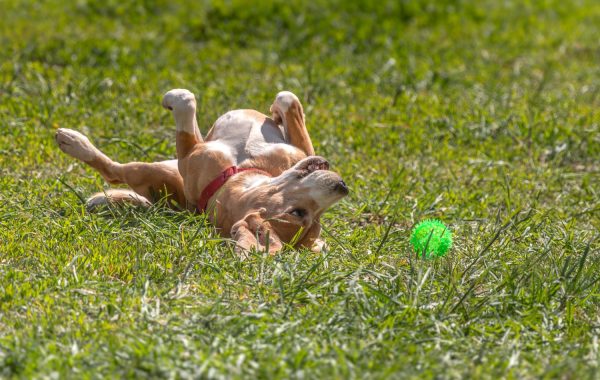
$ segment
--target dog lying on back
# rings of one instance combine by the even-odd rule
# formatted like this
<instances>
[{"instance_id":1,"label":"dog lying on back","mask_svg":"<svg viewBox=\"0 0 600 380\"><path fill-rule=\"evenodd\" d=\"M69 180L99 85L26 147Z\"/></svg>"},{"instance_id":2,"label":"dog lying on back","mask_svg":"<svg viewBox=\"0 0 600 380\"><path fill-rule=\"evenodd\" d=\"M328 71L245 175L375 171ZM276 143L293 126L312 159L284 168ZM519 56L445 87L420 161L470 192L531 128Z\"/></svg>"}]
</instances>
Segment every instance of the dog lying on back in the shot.
<instances>
[{"instance_id":1,"label":"dog lying on back","mask_svg":"<svg viewBox=\"0 0 600 380\"><path fill-rule=\"evenodd\" d=\"M56 134L56 140L61 150L93 167L111 184L126 183L131 189L113 189L93 195L88 201L88 206L93 207L101 204L126 202L142 205L149 205L164 197L191 211L205 212L222 236L236 240L236 250L241 254L253 248L263 250L268 247L270 254L279 251L285 243L319 252L323 244L320 238L320 217L326 209L348 194L348 188L339 175L329 169L329 164L324 158L316 156L305 123L303 108L297 97L290 92L279 92L271 108L272 118L253 110L237 110L228 112L217 120L204 139L199 130L196 119L196 101L193 93L183 89L174 89L164 95L162 105L173 113L177 129L176 140L177 160L148 163L134 162L123 164L113 161L99 150L81 133L68 129L59 129Z\"/></svg>"}]
</instances>

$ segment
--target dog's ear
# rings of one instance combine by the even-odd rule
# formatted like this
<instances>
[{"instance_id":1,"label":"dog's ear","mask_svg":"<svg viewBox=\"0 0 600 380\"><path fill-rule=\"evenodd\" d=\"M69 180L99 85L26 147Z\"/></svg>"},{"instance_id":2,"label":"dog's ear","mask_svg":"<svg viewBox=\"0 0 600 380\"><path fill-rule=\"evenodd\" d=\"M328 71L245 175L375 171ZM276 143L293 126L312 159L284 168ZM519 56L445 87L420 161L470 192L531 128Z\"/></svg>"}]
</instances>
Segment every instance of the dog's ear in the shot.
<instances>
[{"instance_id":1,"label":"dog's ear","mask_svg":"<svg viewBox=\"0 0 600 380\"><path fill-rule=\"evenodd\" d=\"M307 248L314 252L319 253L323 249L324 243L320 238L321 227L318 219L312 222L313 223L306 233L304 235L300 241L298 241L297 246Z\"/></svg>"},{"instance_id":2,"label":"dog's ear","mask_svg":"<svg viewBox=\"0 0 600 380\"><path fill-rule=\"evenodd\" d=\"M241 220L235 223L232 228L230 233L232 237L236 242L236 252L244 258L248 251L254 248L258 250L264 250L268 248L269 254L274 254L282 249L283 244L277 234L270 225L269 222L265 220L260 216L262 209L248 214Z\"/></svg>"},{"instance_id":3,"label":"dog's ear","mask_svg":"<svg viewBox=\"0 0 600 380\"><path fill-rule=\"evenodd\" d=\"M269 220L272 230L275 230L279 237L284 241L298 247L307 248L317 253L320 252L324 245L324 243L320 238L321 227L319 218L315 219L307 226L301 226L294 222L289 220L288 215L280 215L280 217L271 219Z\"/></svg>"}]
</instances>

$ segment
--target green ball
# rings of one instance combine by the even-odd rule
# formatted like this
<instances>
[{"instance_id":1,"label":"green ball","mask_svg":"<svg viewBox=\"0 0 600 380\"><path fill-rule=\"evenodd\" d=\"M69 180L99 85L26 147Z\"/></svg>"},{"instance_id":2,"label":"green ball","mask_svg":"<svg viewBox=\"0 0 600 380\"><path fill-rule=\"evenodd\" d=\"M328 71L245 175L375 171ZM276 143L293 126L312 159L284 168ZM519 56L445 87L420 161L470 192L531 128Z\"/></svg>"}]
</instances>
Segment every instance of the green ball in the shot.
<instances>
[{"instance_id":1,"label":"green ball","mask_svg":"<svg viewBox=\"0 0 600 380\"><path fill-rule=\"evenodd\" d=\"M417 224L414 228L411 235L410 241L417 255L427 258L440 257L444 256L452 246L452 232L439 220L432 219L430 220L425 220Z\"/></svg>"}]
</instances>

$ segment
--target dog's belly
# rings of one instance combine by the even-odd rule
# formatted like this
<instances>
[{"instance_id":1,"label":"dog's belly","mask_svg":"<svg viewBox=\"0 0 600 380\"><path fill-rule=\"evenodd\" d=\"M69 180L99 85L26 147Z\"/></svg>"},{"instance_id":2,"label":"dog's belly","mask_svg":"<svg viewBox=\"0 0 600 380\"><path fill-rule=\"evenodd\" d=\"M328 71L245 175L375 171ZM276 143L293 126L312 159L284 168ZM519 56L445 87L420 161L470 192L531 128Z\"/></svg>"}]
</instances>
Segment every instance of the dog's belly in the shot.
<instances>
[{"instance_id":1,"label":"dog's belly","mask_svg":"<svg viewBox=\"0 0 600 380\"><path fill-rule=\"evenodd\" d=\"M236 110L228 112L219 118L215 123L207 138L206 146L210 149L223 151L226 154L231 155L234 165L240 165L244 160L255 158L264 154L270 150L269 148L275 144L286 144L281 128L265 115L253 110Z\"/></svg>"}]
</instances>

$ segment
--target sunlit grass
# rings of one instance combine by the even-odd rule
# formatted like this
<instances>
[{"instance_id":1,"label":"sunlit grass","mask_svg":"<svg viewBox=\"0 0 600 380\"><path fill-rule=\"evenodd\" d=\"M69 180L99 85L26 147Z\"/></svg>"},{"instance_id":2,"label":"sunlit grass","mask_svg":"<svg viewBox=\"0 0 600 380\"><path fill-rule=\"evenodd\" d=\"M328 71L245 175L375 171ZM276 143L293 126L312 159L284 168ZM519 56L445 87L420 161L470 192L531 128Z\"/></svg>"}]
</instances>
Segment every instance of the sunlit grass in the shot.
<instances>
[{"instance_id":1,"label":"sunlit grass","mask_svg":"<svg viewBox=\"0 0 600 380\"><path fill-rule=\"evenodd\" d=\"M595 1L499 2L460 2L267 1L249 7L245 2L85 1L2 2L0 65L0 377L385 378L598 378L600 179L600 46L598 38L600 7ZM155 208L148 210L118 209L88 214L81 200L107 186L92 170L58 151L53 138L57 127L80 129L110 156L119 161L166 159L174 156L174 129L171 116L160 107L161 94L177 86L190 89L198 96L198 121L204 133L225 110L249 107L266 112L278 90L289 89L301 97L317 154L326 156L352 189L349 197L325 214L322 234L330 247L322 254L290 250L273 258L257 252L244 262L234 254L232 243L219 237L201 216ZM426 218L438 218L453 230L454 247L445 258L423 261L411 251L409 240L411 226Z\"/></svg>"}]
</instances>

